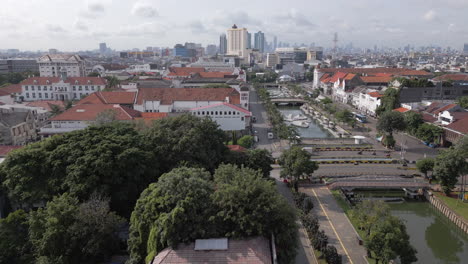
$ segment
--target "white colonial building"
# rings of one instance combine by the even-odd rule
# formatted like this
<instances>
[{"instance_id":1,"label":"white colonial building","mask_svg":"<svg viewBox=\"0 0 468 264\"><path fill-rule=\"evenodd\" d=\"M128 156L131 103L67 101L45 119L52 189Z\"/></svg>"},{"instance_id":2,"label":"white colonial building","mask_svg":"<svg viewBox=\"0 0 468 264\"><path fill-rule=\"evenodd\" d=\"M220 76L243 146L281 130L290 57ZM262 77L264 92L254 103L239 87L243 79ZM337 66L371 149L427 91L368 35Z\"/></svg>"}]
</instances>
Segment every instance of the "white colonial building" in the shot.
<instances>
[{"instance_id":1,"label":"white colonial building","mask_svg":"<svg viewBox=\"0 0 468 264\"><path fill-rule=\"evenodd\" d=\"M367 115L374 116L376 116L376 111L377 107L379 107L381 103L381 98L383 95L376 91L372 92L364 92L360 94L359 98L359 102L357 106L358 109L363 113Z\"/></svg>"},{"instance_id":2,"label":"white colonial building","mask_svg":"<svg viewBox=\"0 0 468 264\"><path fill-rule=\"evenodd\" d=\"M59 77L64 70L69 77L83 77L87 76L86 73L85 61L82 57L78 55L62 54L51 54L40 57L38 60L39 70L41 77Z\"/></svg>"},{"instance_id":3,"label":"white colonial building","mask_svg":"<svg viewBox=\"0 0 468 264\"><path fill-rule=\"evenodd\" d=\"M198 117L209 117L219 125L221 130L228 131L241 131L246 129L250 123L251 112L248 111L240 107L227 103L221 103L217 104L201 107L195 108L189 110L190 113Z\"/></svg>"},{"instance_id":4,"label":"white colonial building","mask_svg":"<svg viewBox=\"0 0 468 264\"><path fill-rule=\"evenodd\" d=\"M67 74L62 73L62 77L35 77L29 78L21 82L21 99L25 101L57 100L76 100L95 92L105 89L106 83L105 79L98 77L67 77Z\"/></svg>"}]
</instances>

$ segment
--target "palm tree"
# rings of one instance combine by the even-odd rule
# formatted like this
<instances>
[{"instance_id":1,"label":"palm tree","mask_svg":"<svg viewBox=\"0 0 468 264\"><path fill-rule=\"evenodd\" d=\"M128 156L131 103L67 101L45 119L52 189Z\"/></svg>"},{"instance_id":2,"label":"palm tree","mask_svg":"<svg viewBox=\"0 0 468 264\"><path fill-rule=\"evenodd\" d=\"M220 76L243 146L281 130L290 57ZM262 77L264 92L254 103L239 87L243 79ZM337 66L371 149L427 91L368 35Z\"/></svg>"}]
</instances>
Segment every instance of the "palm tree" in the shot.
<instances>
[{"instance_id":1,"label":"palm tree","mask_svg":"<svg viewBox=\"0 0 468 264\"><path fill-rule=\"evenodd\" d=\"M108 76L104 78L107 80L107 89L111 89L117 87L120 83L120 81L114 76Z\"/></svg>"}]
</instances>

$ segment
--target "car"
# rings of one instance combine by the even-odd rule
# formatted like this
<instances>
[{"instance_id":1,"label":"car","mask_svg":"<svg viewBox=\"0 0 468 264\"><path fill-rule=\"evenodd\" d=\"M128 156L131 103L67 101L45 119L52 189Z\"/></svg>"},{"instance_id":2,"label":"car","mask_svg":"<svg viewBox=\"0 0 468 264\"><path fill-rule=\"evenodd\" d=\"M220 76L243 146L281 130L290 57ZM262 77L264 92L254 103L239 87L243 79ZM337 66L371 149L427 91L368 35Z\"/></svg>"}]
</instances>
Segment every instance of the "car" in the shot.
<instances>
[{"instance_id":1,"label":"car","mask_svg":"<svg viewBox=\"0 0 468 264\"><path fill-rule=\"evenodd\" d=\"M268 135L268 139L273 139L274 137L273 133L272 132L268 132L267 137Z\"/></svg>"}]
</instances>

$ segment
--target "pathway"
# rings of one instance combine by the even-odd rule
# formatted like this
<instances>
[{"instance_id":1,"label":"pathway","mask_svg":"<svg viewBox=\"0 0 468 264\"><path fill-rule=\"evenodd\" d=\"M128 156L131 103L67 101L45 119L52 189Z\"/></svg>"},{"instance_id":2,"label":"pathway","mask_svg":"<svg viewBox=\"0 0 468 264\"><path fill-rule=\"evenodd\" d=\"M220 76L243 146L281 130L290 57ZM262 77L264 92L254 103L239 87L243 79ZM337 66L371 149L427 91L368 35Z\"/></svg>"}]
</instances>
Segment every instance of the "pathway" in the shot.
<instances>
[{"instance_id":1,"label":"pathway","mask_svg":"<svg viewBox=\"0 0 468 264\"><path fill-rule=\"evenodd\" d=\"M303 264L307 263L318 264L312 247L306 231L302 224L302 222L298 220L297 223L299 226L298 234L300 242L297 254L295 261L296 264ZM278 189L279 193L283 195L293 207L295 206L293 200L291 192L287 186L282 182L279 176L280 174L280 169L275 168L271 173L271 175L276 181L276 185Z\"/></svg>"},{"instance_id":2,"label":"pathway","mask_svg":"<svg viewBox=\"0 0 468 264\"><path fill-rule=\"evenodd\" d=\"M328 188L324 186L314 186L316 187L301 188L300 191L304 192L313 197L314 199L314 213L318 217L320 225L320 229L324 230L329 238L329 244L334 245L339 253L342 257L343 263L358 264L366 264L368 263L365 257L366 253L365 247L358 245L357 234L349 220L341 208L337 203Z\"/></svg>"}]
</instances>

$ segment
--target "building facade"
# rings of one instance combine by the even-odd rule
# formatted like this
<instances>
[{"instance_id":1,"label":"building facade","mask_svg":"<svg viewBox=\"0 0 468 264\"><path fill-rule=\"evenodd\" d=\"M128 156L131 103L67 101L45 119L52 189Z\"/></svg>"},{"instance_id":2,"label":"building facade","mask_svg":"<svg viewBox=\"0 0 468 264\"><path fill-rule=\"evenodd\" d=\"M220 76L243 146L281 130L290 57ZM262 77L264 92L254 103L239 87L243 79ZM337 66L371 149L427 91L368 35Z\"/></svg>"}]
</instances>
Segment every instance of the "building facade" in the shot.
<instances>
[{"instance_id":1,"label":"building facade","mask_svg":"<svg viewBox=\"0 0 468 264\"><path fill-rule=\"evenodd\" d=\"M246 58L247 54L247 47L248 33L246 28L239 28L235 25L234 24L232 28L227 30L227 41L228 39L227 48L227 54L229 55L233 55L238 56L244 58Z\"/></svg>"},{"instance_id":2,"label":"building facade","mask_svg":"<svg viewBox=\"0 0 468 264\"><path fill-rule=\"evenodd\" d=\"M27 71L32 72L38 72L39 68L38 64L36 60L22 59L10 59L6 60L0 60L0 74L16 73L27 72Z\"/></svg>"},{"instance_id":3,"label":"building facade","mask_svg":"<svg viewBox=\"0 0 468 264\"><path fill-rule=\"evenodd\" d=\"M220 54L224 55L227 54L227 39L226 34L222 34L220 37L219 50Z\"/></svg>"},{"instance_id":4,"label":"building facade","mask_svg":"<svg viewBox=\"0 0 468 264\"><path fill-rule=\"evenodd\" d=\"M37 62L39 66L39 72L41 77L59 77L64 70L68 77L83 77L87 76L86 73L85 61L82 57L78 55L60 54L51 54L40 57Z\"/></svg>"},{"instance_id":5,"label":"building facade","mask_svg":"<svg viewBox=\"0 0 468 264\"><path fill-rule=\"evenodd\" d=\"M263 32L259 31L260 32L255 33L254 38L254 48L258 50L262 53L264 52L265 48L265 37Z\"/></svg>"},{"instance_id":6,"label":"building facade","mask_svg":"<svg viewBox=\"0 0 468 264\"><path fill-rule=\"evenodd\" d=\"M223 131L240 131L245 130L248 126L250 122L251 113L244 109L228 103L220 103L212 105L190 109L189 111L192 115L203 118L207 117L211 119L217 123Z\"/></svg>"}]
</instances>

